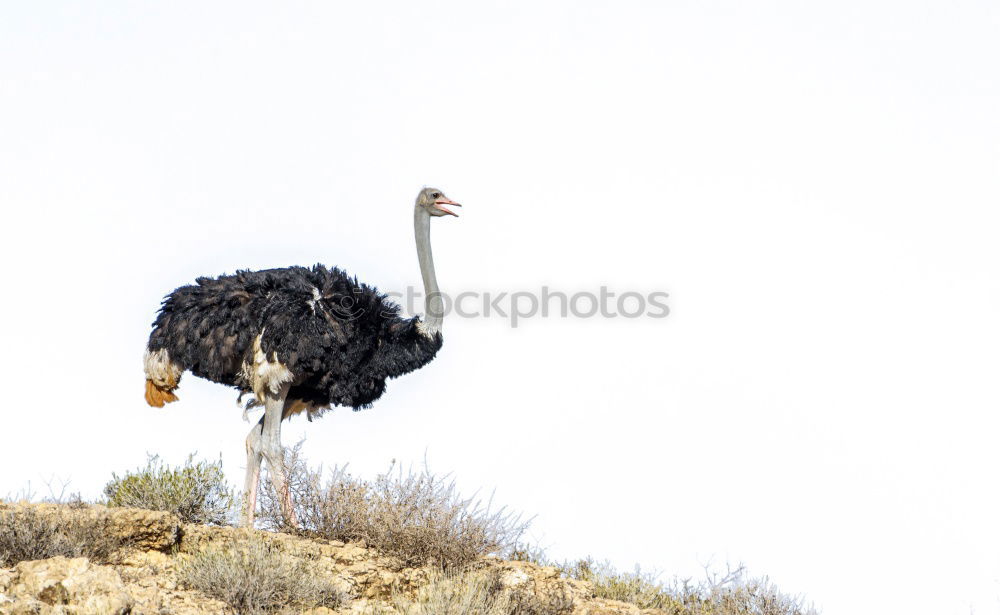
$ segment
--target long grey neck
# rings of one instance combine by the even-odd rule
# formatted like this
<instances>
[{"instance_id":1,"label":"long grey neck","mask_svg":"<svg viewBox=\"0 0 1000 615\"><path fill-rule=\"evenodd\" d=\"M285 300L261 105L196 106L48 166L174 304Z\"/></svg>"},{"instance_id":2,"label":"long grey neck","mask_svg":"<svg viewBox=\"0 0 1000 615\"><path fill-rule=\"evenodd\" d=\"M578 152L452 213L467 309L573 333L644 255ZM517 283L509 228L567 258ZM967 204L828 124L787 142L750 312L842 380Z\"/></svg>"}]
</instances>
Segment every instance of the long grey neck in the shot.
<instances>
[{"instance_id":1,"label":"long grey neck","mask_svg":"<svg viewBox=\"0 0 1000 615\"><path fill-rule=\"evenodd\" d=\"M437 284L430 241L430 216L423 208L416 206L414 216L414 224L417 252L424 286L425 300L425 311L424 324L425 328L431 336L441 331L443 316L443 303Z\"/></svg>"}]
</instances>

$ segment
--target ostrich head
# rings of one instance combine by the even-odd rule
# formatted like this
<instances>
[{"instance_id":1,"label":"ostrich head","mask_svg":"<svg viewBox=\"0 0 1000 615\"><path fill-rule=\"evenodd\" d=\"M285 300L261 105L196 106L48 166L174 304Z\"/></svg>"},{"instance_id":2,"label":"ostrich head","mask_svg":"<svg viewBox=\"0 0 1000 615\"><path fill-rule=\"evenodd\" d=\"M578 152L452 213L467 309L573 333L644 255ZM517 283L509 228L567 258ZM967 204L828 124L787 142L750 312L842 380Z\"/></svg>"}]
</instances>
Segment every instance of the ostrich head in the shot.
<instances>
[{"instance_id":1,"label":"ostrich head","mask_svg":"<svg viewBox=\"0 0 1000 615\"><path fill-rule=\"evenodd\" d=\"M418 195L416 201L416 207L425 211L427 215L438 217L447 215L458 216L455 212L445 207L447 205L458 206L462 205L447 198L441 190L429 187L423 189Z\"/></svg>"}]
</instances>

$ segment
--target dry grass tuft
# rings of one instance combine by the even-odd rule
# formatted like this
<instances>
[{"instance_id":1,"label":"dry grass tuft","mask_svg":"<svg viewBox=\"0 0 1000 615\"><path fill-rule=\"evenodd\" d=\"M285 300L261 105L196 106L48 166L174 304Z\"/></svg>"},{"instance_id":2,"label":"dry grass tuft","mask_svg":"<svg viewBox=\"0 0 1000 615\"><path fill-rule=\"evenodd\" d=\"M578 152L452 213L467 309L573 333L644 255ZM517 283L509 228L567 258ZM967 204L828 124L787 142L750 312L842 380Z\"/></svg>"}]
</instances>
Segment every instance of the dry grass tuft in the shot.
<instances>
[{"instance_id":1,"label":"dry grass tuft","mask_svg":"<svg viewBox=\"0 0 1000 615\"><path fill-rule=\"evenodd\" d=\"M743 580L724 587L713 588L709 593L707 602L708 606L692 612L698 615L720 614L725 615L816 615L817 611L811 606L807 606L802 598L781 593L769 579L764 577Z\"/></svg>"},{"instance_id":2,"label":"dry grass tuft","mask_svg":"<svg viewBox=\"0 0 1000 615\"><path fill-rule=\"evenodd\" d=\"M643 571L638 567L631 573L618 572L608 561L599 562L589 558L573 562L552 562L540 547L527 545L518 545L506 553L508 559L556 567L564 577L589 582L593 588L594 597L616 600L633 604L645 609L659 609L670 615L815 615L819 612L800 597L784 594L767 578L749 578L743 566L727 570L723 575L706 570L705 580L698 582L678 579L665 583L658 580L658 575Z\"/></svg>"},{"instance_id":3,"label":"dry grass tuft","mask_svg":"<svg viewBox=\"0 0 1000 615\"><path fill-rule=\"evenodd\" d=\"M84 515L57 509L41 512L31 508L14 508L0 511L0 567L11 567L22 561L38 560L59 556L70 557L86 557L99 564L115 563L117 556L130 545L124 538L109 530L110 520L107 514ZM80 506L70 503L71 510Z\"/></svg>"},{"instance_id":4,"label":"dry grass tuft","mask_svg":"<svg viewBox=\"0 0 1000 615\"><path fill-rule=\"evenodd\" d=\"M265 481L261 499L261 518L267 526L283 531L301 531L331 540L360 541L384 553L398 557L408 566L433 564L445 569L461 567L484 555L503 551L516 543L528 524L503 508L491 510L490 503L462 497L457 493L454 481L447 476L437 476L426 470L418 472L389 471L370 481L355 479L343 469L335 468L324 482L322 469L311 470L300 458L300 445L286 451L286 466L300 528L288 527L269 481Z\"/></svg>"},{"instance_id":5,"label":"dry grass tuft","mask_svg":"<svg viewBox=\"0 0 1000 615\"><path fill-rule=\"evenodd\" d=\"M183 466L173 468L164 465L157 456L151 456L145 467L120 477L114 474L104 490L108 506L116 506L165 511L176 514L183 522L221 525L226 523L233 508L233 496L224 476L221 462L194 461L191 455Z\"/></svg>"},{"instance_id":6,"label":"dry grass tuft","mask_svg":"<svg viewBox=\"0 0 1000 615\"><path fill-rule=\"evenodd\" d=\"M566 595L540 597L531 592L506 588L502 585L497 571L440 572L412 596L398 594L393 596L392 605L396 612L402 615L565 615L573 610L572 600Z\"/></svg>"},{"instance_id":7,"label":"dry grass tuft","mask_svg":"<svg viewBox=\"0 0 1000 615\"><path fill-rule=\"evenodd\" d=\"M642 608L670 609L678 603L678 595L685 592L675 592L673 587L669 587L657 581L656 575L643 572L638 568L632 573L620 573L607 562L597 562L590 558L570 564L561 564L557 566L569 578L586 581L594 587L595 597L610 599L634 604Z\"/></svg>"},{"instance_id":8,"label":"dry grass tuft","mask_svg":"<svg viewBox=\"0 0 1000 615\"><path fill-rule=\"evenodd\" d=\"M346 602L347 596L326 579L306 560L293 557L274 544L259 537L254 537L237 546L227 548L211 547L193 555L178 567L178 578L186 586L227 603L240 615L261 615L273 613L296 613L304 609L321 606L337 608Z\"/></svg>"},{"instance_id":9,"label":"dry grass tuft","mask_svg":"<svg viewBox=\"0 0 1000 615\"><path fill-rule=\"evenodd\" d=\"M398 594L393 596L392 604L397 613L404 615L513 615L513 606L509 593L503 591L496 578L483 572L467 572L463 573L440 573L412 596Z\"/></svg>"},{"instance_id":10,"label":"dry grass tuft","mask_svg":"<svg viewBox=\"0 0 1000 615\"><path fill-rule=\"evenodd\" d=\"M595 597L617 600L633 604L645 609L660 609L671 615L816 615L817 611L800 598L781 593L767 578L748 578L742 566L721 575L706 572L706 580L699 583L693 583L689 580L675 580L669 584L657 581L657 575L641 571L638 567L631 573L620 573L608 563L585 559L575 563L557 565L566 577L591 582Z\"/></svg>"}]
</instances>

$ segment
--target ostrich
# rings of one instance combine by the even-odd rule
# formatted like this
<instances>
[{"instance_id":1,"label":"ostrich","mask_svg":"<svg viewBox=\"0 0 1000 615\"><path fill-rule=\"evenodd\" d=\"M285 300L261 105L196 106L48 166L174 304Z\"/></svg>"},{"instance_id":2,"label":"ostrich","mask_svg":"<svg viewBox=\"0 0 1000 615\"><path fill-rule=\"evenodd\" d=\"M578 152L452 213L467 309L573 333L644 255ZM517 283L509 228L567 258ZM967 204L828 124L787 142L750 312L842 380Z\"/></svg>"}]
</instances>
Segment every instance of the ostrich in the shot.
<instances>
[{"instance_id":1,"label":"ostrich","mask_svg":"<svg viewBox=\"0 0 1000 615\"><path fill-rule=\"evenodd\" d=\"M459 206L435 188L423 188L417 197L414 209L415 243L425 291L425 320L400 318L400 307L371 286L359 282L341 270L320 265L256 271L238 271L232 275L198 278L195 284L179 287L166 297L155 320L144 357L146 402L157 408L178 399L174 393L184 371L253 395L252 405L264 406L264 414L246 437L247 459L242 524L253 526L262 457L266 459L286 520L296 523L283 461L280 437L281 420L303 412L311 420L333 406L347 406L357 410L367 408L385 392L386 380L408 373L430 362L442 345L442 303L436 279L430 243L430 218L456 214L446 206Z\"/></svg>"}]
</instances>

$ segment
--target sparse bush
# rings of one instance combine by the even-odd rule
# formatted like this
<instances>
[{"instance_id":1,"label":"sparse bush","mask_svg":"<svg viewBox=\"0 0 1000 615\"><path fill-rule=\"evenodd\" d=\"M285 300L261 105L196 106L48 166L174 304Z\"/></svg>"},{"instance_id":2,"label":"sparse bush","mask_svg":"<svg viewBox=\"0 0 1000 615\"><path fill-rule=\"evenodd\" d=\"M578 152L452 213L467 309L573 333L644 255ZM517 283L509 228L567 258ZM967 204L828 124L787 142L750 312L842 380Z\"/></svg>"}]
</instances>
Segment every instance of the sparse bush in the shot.
<instances>
[{"instance_id":1,"label":"sparse bush","mask_svg":"<svg viewBox=\"0 0 1000 615\"><path fill-rule=\"evenodd\" d=\"M178 578L186 586L227 603L240 615L260 615L283 612L299 612L304 609L320 606L337 608L347 600L346 596L326 579L306 560L292 557L276 545L260 537L255 537L227 548L211 547L195 554L178 566Z\"/></svg>"},{"instance_id":2,"label":"sparse bush","mask_svg":"<svg viewBox=\"0 0 1000 615\"><path fill-rule=\"evenodd\" d=\"M481 571L458 573L439 573L432 577L429 583L417 590L413 596L408 596L398 593L393 596L392 603L394 610L403 615L511 615L515 613L510 593L505 592L495 576Z\"/></svg>"},{"instance_id":3,"label":"sparse bush","mask_svg":"<svg viewBox=\"0 0 1000 615\"><path fill-rule=\"evenodd\" d=\"M677 598L671 590L658 581L656 575L643 572L638 568L632 573L620 573L607 562L596 562L589 558L574 563L557 565L566 577L586 581L592 584L596 597L622 601L634 604L642 608L667 609L677 604Z\"/></svg>"},{"instance_id":4,"label":"sparse bush","mask_svg":"<svg viewBox=\"0 0 1000 615\"><path fill-rule=\"evenodd\" d=\"M86 508L91 504L84 500L79 492L67 492L70 484L69 480L58 480L54 478L44 482L49 495L36 499L37 494L33 489L30 481L19 491L13 494L9 493L4 497L0 497L0 501L15 502L29 502L38 501L42 503L64 505L72 509L79 509Z\"/></svg>"},{"instance_id":5,"label":"sparse bush","mask_svg":"<svg viewBox=\"0 0 1000 615\"><path fill-rule=\"evenodd\" d=\"M163 465L158 456L151 456L145 467L118 477L116 473L104 489L108 505L166 511L176 514L185 522L207 524L225 524L233 506L233 494L225 480L221 462L194 461L191 455L183 466L174 468Z\"/></svg>"},{"instance_id":6,"label":"sparse bush","mask_svg":"<svg viewBox=\"0 0 1000 615\"><path fill-rule=\"evenodd\" d=\"M668 584L657 581L657 575L643 572L637 567L634 573L620 573L607 562L596 562L590 558L571 564L556 564L566 577L591 582L595 597L617 600L634 604L642 608L660 609L671 615L816 615L816 609L805 605L800 598L783 594L767 578L747 578L742 566L723 575L708 574L702 583L692 583L688 580L676 580Z\"/></svg>"},{"instance_id":7,"label":"sparse bush","mask_svg":"<svg viewBox=\"0 0 1000 615\"><path fill-rule=\"evenodd\" d=\"M519 543L511 546L503 554L504 558L511 561L520 561L532 563L541 566L557 566L549 560L545 551L542 547L536 545L524 544Z\"/></svg>"},{"instance_id":8,"label":"sparse bush","mask_svg":"<svg viewBox=\"0 0 1000 615\"><path fill-rule=\"evenodd\" d=\"M708 606L699 611L695 611L696 615L718 613L724 615L814 615L818 612L811 606L807 606L801 598L787 595L780 592L767 577L741 580L728 586L712 588L707 601Z\"/></svg>"},{"instance_id":9,"label":"sparse bush","mask_svg":"<svg viewBox=\"0 0 1000 615\"><path fill-rule=\"evenodd\" d=\"M410 596L399 593L393 594L392 605L395 611L403 615L565 615L573 610L573 600L564 593L540 596L529 590L507 588L502 584L497 570L468 570L461 572L437 572L428 583Z\"/></svg>"},{"instance_id":10,"label":"sparse bush","mask_svg":"<svg viewBox=\"0 0 1000 615\"><path fill-rule=\"evenodd\" d=\"M301 458L299 445L286 451L286 471L300 528L288 527L269 480L263 486L261 500L261 519L270 527L284 531L303 531L330 540L361 541L381 552L399 557L406 565L423 565L433 563L445 569L463 566L483 555L500 552L515 544L528 524L502 508L495 510L473 498L463 498L457 493L454 481L447 476L436 476L426 469L419 472L388 471L372 481L357 480L341 468L335 468L324 482L322 469L310 470Z\"/></svg>"},{"instance_id":11,"label":"sparse bush","mask_svg":"<svg viewBox=\"0 0 1000 615\"><path fill-rule=\"evenodd\" d=\"M505 554L508 559L529 562L542 566L555 566L565 577L590 583L594 597L616 600L633 604L645 609L659 609L671 615L816 615L817 611L811 606L806 605L801 598L784 594L767 578L749 578L743 566L728 570L723 574L713 573L706 569L706 579L700 582L678 579L665 583L658 580L658 575L643 571L638 567L631 573L619 573L608 561L600 562L588 558L574 562L555 562L548 558L543 549L534 545L518 544Z\"/></svg>"},{"instance_id":12,"label":"sparse bush","mask_svg":"<svg viewBox=\"0 0 1000 615\"><path fill-rule=\"evenodd\" d=\"M110 522L107 515L96 513L92 515L71 512L57 508L41 512L32 508L11 508L6 510L0 510L0 567L10 567L22 561L45 559L58 556L71 557L87 557L98 563L112 563L116 557L128 544L124 538L109 529Z\"/></svg>"},{"instance_id":13,"label":"sparse bush","mask_svg":"<svg viewBox=\"0 0 1000 615\"><path fill-rule=\"evenodd\" d=\"M575 605L574 601L568 592L563 587L562 589L541 595L527 589L522 589L510 592L508 598L511 605L511 615L566 615L574 611Z\"/></svg>"}]
</instances>

